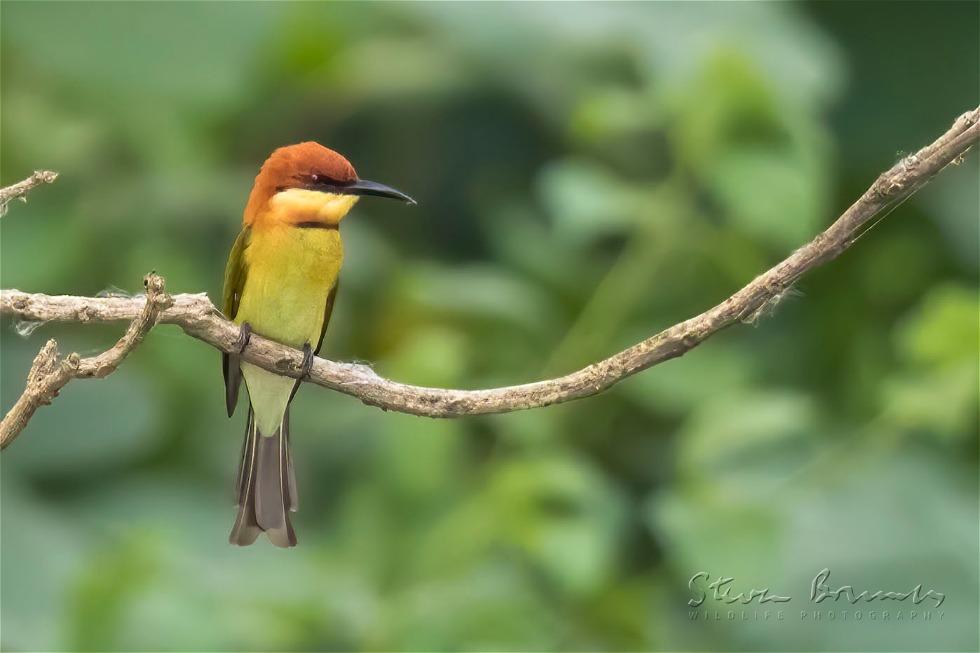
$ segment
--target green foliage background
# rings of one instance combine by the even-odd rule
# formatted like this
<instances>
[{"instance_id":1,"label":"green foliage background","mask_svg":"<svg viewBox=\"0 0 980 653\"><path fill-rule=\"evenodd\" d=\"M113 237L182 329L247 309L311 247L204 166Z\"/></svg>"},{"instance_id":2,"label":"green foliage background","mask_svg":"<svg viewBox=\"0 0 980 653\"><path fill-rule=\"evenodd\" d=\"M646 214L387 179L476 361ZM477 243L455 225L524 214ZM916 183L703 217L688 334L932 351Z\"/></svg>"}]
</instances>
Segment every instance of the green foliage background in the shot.
<instances>
[{"instance_id":1,"label":"green foliage background","mask_svg":"<svg viewBox=\"0 0 980 653\"><path fill-rule=\"evenodd\" d=\"M306 387L292 410L301 494L297 550L226 545L243 416L225 419L217 352L164 326L119 371L107 380L72 383L2 457L2 643L5 650L91 649L636 650L640 649L977 650L978 158L975 153L899 208L838 261L806 277L770 318L720 334L689 355L637 376L597 398L532 412L442 422L385 413L333 393ZM268 152L282 144L313 138L347 154L363 176L393 184L419 199L418 208L364 200L342 227L349 258L325 353L335 359L370 361L380 373L406 382L475 388L523 381L574 369L710 306L816 233L903 153L923 145L979 100L977 3L323 4L3 3L2 10L2 180L6 185L43 166L63 175L2 218L2 286L54 293L136 292L151 268L165 275L171 292L220 292L222 270L254 174ZM947 594L942 621L817 623L799 618L814 574L826 566L837 585L904 591L919 583ZM701 570L735 578L736 589L763 587L794 596L783 621L691 622L686 581ZM86 354L117 338L121 326L44 325L25 339L7 321L2 330L2 408L13 404L35 351L47 336Z\"/></svg>"}]
</instances>

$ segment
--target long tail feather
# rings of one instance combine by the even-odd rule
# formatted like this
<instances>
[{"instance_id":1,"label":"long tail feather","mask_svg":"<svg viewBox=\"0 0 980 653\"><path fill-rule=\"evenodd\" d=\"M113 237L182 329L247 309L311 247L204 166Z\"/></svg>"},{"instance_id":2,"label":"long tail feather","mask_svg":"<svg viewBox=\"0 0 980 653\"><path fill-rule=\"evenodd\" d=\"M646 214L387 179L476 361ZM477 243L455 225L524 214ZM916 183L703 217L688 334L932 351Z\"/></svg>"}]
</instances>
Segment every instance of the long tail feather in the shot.
<instances>
[{"instance_id":1,"label":"long tail feather","mask_svg":"<svg viewBox=\"0 0 980 653\"><path fill-rule=\"evenodd\" d=\"M288 447L288 410L277 432L271 436L264 436L259 433L251 415L243 449L243 457L239 475L239 513L229 539L232 544L250 545L263 530L272 543L281 547L295 547L297 540L289 518L289 512L294 511L298 505L292 459Z\"/></svg>"},{"instance_id":2,"label":"long tail feather","mask_svg":"<svg viewBox=\"0 0 980 653\"><path fill-rule=\"evenodd\" d=\"M296 479L291 448L291 432L289 426L289 410L285 411L283 423L285 435L284 439L285 447L285 459L288 494L288 499L287 506L290 512L297 512L299 505Z\"/></svg>"},{"instance_id":3,"label":"long tail feather","mask_svg":"<svg viewBox=\"0 0 980 653\"><path fill-rule=\"evenodd\" d=\"M241 450L240 461L236 482L236 505L241 505L243 499L246 486L246 475L249 471L253 442L255 426L251 407L248 413L245 436L243 442Z\"/></svg>"},{"instance_id":4,"label":"long tail feather","mask_svg":"<svg viewBox=\"0 0 980 653\"><path fill-rule=\"evenodd\" d=\"M255 472L256 442L258 435L252 411L250 408L247 423L245 437L243 443L241 460L238 474L237 491L238 514L229 539L230 543L246 547L254 542L261 530L255 519Z\"/></svg>"}]
</instances>

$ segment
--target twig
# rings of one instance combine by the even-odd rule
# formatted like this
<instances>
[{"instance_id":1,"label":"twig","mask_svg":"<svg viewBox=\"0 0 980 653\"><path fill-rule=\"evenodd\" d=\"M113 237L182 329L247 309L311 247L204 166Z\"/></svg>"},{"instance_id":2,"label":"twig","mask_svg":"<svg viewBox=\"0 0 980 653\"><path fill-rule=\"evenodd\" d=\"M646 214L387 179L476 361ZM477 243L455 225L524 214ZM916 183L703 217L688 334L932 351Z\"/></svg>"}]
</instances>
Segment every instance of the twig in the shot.
<instances>
[{"instance_id":1,"label":"twig","mask_svg":"<svg viewBox=\"0 0 980 653\"><path fill-rule=\"evenodd\" d=\"M316 359L310 373L310 382L359 398L364 403L389 410L430 417L446 417L505 412L545 406L597 394L626 377L683 354L727 326L750 318L781 296L805 273L839 255L859 237L863 227L885 208L916 191L950 163L958 163L970 147L980 139L980 107L961 116L944 135L880 175L870 188L821 234L724 301L704 313L669 328L617 354L565 376L527 384L483 390L439 389L409 385L382 378L367 366ZM95 322L130 319L145 308L144 298L97 298L45 295L8 290L0 291L0 313L14 315L24 320ZM188 334L228 353L236 348L238 327L224 318L204 294L174 296L172 305L160 314L160 322L178 325ZM295 378L301 374L302 352L254 335L242 358L271 371Z\"/></svg>"},{"instance_id":2,"label":"twig","mask_svg":"<svg viewBox=\"0 0 980 653\"><path fill-rule=\"evenodd\" d=\"M76 353L71 353L63 359L59 358L57 343L54 339L49 340L35 358L31 367L24 392L0 423L0 449L6 448L23 429L40 406L49 404L69 381L76 378L102 378L114 372L130 352L138 346L148 331L154 326L161 311L171 306L173 301L165 292L163 279L152 272L143 279L146 290L146 300L123 336L108 350L94 357L82 358Z\"/></svg>"},{"instance_id":3,"label":"twig","mask_svg":"<svg viewBox=\"0 0 980 653\"><path fill-rule=\"evenodd\" d=\"M10 186L0 189L0 217L3 217L6 213L8 205L11 200L19 198L26 201L26 194L35 187L43 183L52 183L57 179L58 173L53 171L43 170L37 170L30 177Z\"/></svg>"}]
</instances>

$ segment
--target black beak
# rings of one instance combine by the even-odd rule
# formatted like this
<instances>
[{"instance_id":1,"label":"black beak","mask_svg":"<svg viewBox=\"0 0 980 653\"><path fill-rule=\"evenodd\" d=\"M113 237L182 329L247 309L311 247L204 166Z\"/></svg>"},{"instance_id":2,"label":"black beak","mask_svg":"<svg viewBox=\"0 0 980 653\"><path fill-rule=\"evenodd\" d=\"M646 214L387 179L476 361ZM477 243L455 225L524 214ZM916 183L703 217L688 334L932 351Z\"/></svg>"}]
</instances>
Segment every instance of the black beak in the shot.
<instances>
[{"instance_id":1,"label":"black beak","mask_svg":"<svg viewBox=\"0 0 980 653\"><path fill-rule=\"evenodd\" d=\"M402 192L383 184L376 182L362 179L358 179L357 181L343 186L343 192L349 194L367 196L374 196L400 200L412 205L417 204L414 199Z\"/></svg>"}]
</instances>

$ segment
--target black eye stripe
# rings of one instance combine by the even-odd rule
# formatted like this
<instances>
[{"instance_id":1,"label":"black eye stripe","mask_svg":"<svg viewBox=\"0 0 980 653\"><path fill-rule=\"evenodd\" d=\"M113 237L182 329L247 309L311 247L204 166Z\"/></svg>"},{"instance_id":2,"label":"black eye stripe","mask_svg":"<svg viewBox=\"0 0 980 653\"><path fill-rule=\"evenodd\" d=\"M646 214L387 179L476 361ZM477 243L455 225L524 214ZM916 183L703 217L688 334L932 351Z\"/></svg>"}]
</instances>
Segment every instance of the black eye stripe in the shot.
<instances>
[{"instance_id":1,"label":"black eye stripe","mask_svg":"<svg viewBox=\"0 0 980 653\"><path fill-rule=\"evenodd\" d=\"M331 178L319 173L313 173L305 175L295 175L296 183L291 185L278 186L274 189L276 193L292 189L301 189L344 194L346 190L355 181L342 181Z\"/></svg>"},{"instance_id":2,"label":"black eye stripe","mask_svg":"<svg viewBox=\"0 0 980 653\"><path fill-rule=\"evenodd\" d=\"M347 187L354 183L353 181L343 181L331 178L321 173L298 174L294 178L296 182L294 185L276 187L276 193L293 188L341 194L345 193Z\"/></svg>"},{"instance_id":3,"label":"black eye stripe","mask_svg":"<svg viewBox=\"0 0 980 653\"><path fill-rule=\"evenodd\" d=\"M338 186L343 186L349 183L329 177L329 176L322 173L312 173L307 175L301 175L297 177L298 180L309 184Z\"/></svg>"}]
</instances>

